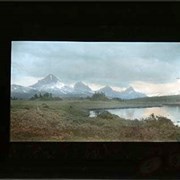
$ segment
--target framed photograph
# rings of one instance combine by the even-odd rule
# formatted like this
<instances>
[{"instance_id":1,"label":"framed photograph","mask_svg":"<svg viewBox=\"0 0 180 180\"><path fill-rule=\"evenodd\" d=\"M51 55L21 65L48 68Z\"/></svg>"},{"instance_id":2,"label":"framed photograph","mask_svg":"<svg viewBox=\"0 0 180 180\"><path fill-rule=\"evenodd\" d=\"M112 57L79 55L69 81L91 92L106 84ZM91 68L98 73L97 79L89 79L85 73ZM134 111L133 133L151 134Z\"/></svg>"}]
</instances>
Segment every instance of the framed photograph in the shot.
<instances>
[{"instance_id":1,"label":"framed photograph","mask_svg":"<svg viewBox=\"0 0 180 180\"><path fill-rule=\"evenodd\" d=\"M0 41L2 46L0 56L1 80L0 87L1 102L0 132L2 136L0 143L0 163L1 169L0 178L19 178L104 179L165 178L178 178L180 165L179 129L180 77L179 66L180 28L179 17L180 7L179 3L129 2L84 2L2 2L0 6L0 18L1 26Z\"/></svg>"},{"instance_id":2,"label":"framed photograph","mask_svg":"<svg viewBox=\"0 0 180 180\"><path fill-rule=\"evenodd\" d=\"M55 141L59 142L64 141L72 142L77 141L111 141L176 141L180 139L180 74L179 70L180 62L180 52L179 54L180 43L176 42L89 42L67 41L12 41L11 68L11 141Z\"/></svg>"}]
</instances>

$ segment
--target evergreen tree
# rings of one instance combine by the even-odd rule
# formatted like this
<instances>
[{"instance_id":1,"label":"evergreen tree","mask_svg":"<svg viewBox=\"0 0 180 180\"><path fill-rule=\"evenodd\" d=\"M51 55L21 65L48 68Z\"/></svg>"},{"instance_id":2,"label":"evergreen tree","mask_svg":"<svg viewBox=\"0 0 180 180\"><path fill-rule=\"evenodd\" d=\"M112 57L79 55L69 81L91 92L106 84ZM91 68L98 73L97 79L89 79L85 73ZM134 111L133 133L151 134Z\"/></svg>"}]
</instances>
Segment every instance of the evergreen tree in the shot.
<instances>
[{"instance_id":1,"label":"evergreen tree","mask_svg":"<svg viewBox=\"0 0 180 180\"><path fill-rule=\"evenodd\" d=\"M108 99L103 92L95 92L95 94L93 94L92 99L93 100L108 100Z\"/></svg>"}]
</instances>

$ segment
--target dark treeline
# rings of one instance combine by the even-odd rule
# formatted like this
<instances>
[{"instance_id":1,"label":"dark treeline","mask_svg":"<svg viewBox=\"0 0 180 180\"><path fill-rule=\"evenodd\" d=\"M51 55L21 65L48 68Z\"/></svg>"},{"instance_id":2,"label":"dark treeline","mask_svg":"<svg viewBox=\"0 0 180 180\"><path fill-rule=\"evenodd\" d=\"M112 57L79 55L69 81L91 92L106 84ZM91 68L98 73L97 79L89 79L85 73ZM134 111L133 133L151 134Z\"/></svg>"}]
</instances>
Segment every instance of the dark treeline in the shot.
<instances>
[{"instance_id":1,"label":"dark treeline","mask_svg":"<svg viewBox=\"0 0 180 180\"><path fill-rule=\"evenodd\" d=\"M35 94L32 98L31 96L30 100L62 100L62 98L58 97L54 97L53 98L52 93L48 93L40 94L42 93L38 94Z\"/></svg>"}]
</instances>

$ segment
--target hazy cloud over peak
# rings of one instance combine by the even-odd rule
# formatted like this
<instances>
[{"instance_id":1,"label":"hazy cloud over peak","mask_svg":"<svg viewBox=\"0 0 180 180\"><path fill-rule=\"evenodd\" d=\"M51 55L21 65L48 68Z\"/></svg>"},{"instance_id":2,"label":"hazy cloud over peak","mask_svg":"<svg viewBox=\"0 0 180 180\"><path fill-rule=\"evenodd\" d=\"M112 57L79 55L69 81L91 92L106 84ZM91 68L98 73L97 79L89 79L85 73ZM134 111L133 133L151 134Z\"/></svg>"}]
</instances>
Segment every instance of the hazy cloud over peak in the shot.
<instances>
[{"instance_id":1,"label":"hazy cloud over peak","mask_svg":"<svg viewBox=\"0 0 180 180\"><path fill-rule=\"evenodd\" d=\"M180 43L141 43L119 42L46 42L14 41L12 44L12 83L22 82L22 79L26 77L37 79L41 78L51 73L57 76L66 83L72 83L76 81L83 81L87 83L94 83L103 85L107 85L119 87L127 87L134 82L139 81L156 84L163 83L174 83L180 75Z\"/></svg>"}]
</instances>

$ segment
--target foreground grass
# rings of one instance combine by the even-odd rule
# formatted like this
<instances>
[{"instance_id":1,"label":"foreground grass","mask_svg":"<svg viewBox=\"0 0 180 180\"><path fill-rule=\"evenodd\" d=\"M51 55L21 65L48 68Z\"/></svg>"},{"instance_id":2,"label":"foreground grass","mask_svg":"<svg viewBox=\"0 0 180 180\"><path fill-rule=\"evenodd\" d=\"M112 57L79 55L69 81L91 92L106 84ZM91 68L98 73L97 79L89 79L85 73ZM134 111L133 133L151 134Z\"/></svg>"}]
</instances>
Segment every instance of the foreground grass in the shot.
<instances>
[{"instance_id":1,"label":"foreground grass","mask_svg":"<svg viewBox=\"0 0 180 180\"><path fill-rule=\"evenodd\" d=\"M109 101L101 101L79 100L48 101L27 101L11 101L11 140L14 141L175 141L180 139L180 128L176 126L169 120L165 118L152 116L141 121L135 120L134 121L120 118L105 111L96 118L89 118L89 109L127 107L151 106L158 105L157 103L151 104L139 102L129 102Z\"/></svg>"}]
</instances>

